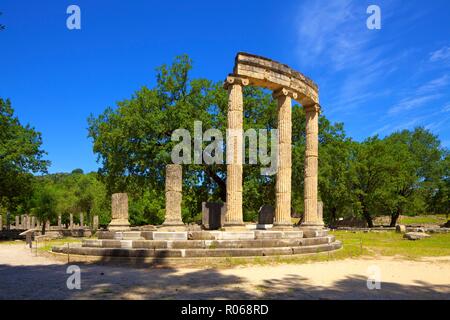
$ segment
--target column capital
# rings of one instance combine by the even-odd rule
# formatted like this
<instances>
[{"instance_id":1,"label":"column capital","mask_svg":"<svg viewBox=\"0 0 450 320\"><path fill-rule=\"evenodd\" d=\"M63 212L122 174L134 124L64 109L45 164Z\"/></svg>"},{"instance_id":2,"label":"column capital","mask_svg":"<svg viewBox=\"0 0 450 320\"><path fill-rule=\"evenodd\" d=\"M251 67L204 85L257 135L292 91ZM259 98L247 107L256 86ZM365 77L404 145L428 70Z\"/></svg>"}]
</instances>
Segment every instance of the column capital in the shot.
<instances>
[{"instance_id":1,"label":"column capital","mask_svg":"<svg viewBox=\"0 0 450 320\"><path fill-rule=\"evenodd\" d=\"M304 108L306 112L317 112L317 113L321 111L321 106L318 104L313 104L311 105L305 105Z\"/></svg>"},{"instance_id":2,"label":"column capital","mask_svg":"<svg viewBox=\"0 0 450 320\"><path fill-rule=\"evenodd\" d=\"M282 89L275 90L272 95L274 98L278 98L281 96L288 96L294 99L295 101L298 97L298 93L290 89L286 88L280 88Z\"/></svg>"},{"instance_id":3,"label":"column capital","mask_svg":"<svg viewBox=\"0 0 450 320\"><path fill-rule=\"evenodd\" d=\"M223 85L224 89L228 89L231 85L238 85L245 86L249 85L250 82L249 79L244 78L232 75L229 75L225 80Z\"/></svg>"}]
</instances>

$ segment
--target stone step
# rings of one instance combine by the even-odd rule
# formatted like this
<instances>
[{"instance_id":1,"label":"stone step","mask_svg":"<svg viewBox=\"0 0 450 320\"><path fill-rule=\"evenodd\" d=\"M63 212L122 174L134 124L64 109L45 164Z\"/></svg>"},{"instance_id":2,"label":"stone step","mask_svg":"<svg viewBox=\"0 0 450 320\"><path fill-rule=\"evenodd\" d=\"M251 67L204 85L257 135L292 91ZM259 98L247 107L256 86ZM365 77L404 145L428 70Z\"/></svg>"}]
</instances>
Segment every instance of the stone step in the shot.
<instances>
[{"instance_id":1,"label":"stone step","mask_svg":"<svg viewBox=\"0 0 450 320\"><path fill-rule=\"evenodd\" d=\"M301 228L301 229L303 232L303 237L305 238L324 237L328 235L329 229L323 229L305 228Z\"/></svg>"},{"instance_id":2,"label":"stone step","mask_svg":"<svg viewBox=\"0 0 450 320\"><path fill-rule=\"evenodd\" d=\"M131 231L117 232L103 231L98 233L98 239L131 240L214 240L243 240L266 239L290 239L307 238L324 237L328 235L328 229L314 229L306 228L296 229L287 231L275 230L265 230L231 231L170 231Z\"/></svg>"},{"instance_id":3,"label":"stone step","mask_svg":"<svg viewBox=\"0 0 450 320\"><path fill-rule=\"evenodd\" d=\"M326 236L328 237L308 238L286 239L268 239L246 240L178 240L174 241L170 240L82 240L82 247L107 248L122 248L165 249L187 249L232 248L256 248L277 247L300 246L316 245L330 243L334 241L334 236Z\"/></svg>"},{"instance_id":4,"label":"stone step","mask_svg":"<svg viewBox=\"0 0 450 320\"><path fill-rule=\"evenodd\" d=\"M335 250L341 248L342 244L338 241L324 244L303 246L283 247L257 248L227 248L205 249L147 249L113 248L101 248L74 246L68 248L65 246L57 247L53 247L52 251L58 253L69 253L75 255L103 256L108 257L125 257L144 258L148 257L159 258L207 257L237 257L287 255L314 253L329 251Z\"/></svg>"},{"instance_id":5,"label":"stone step","mask_svg":"<svg viewBox=\"0 0 450 320\"><path fill-rule=\"evenodd\" d=\"M253 231L232 232L222 231L197 231L189 232L188 238L192 240L243 240L266 239L282 239L303 238L303 231L296 230L290 231L277 231L255 230Z\"/></svg>"},{"instance_id":6,"label":"stone step","mask_svg":"<svg viewBox=\"0 0 450 320\"><path fill-rule=\"evenodd\" d=\"M141 240L145 239L141 236L141 232L139 231L126 231L122 232L115 232L114 235L114 239L117 240Z\"/></svg>"}]
</instances>

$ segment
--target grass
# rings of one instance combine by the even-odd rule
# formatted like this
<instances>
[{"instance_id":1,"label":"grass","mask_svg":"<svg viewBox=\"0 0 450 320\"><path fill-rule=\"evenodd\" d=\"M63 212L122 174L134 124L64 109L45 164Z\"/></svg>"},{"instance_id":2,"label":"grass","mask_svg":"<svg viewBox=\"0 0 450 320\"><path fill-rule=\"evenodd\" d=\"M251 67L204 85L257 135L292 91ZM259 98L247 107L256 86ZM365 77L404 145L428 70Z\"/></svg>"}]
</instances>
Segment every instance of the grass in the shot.
<instances>
[{"instance_id":1,"label":"grass","mask_svg":"<svg viewBox=\"0 0 450 320\"><path fill-rule=\"evenodd\" d=\"M447 216L443 214L441 215L431 215L409 216L403 216L400 218L398 223L405 224L405 225L428 224L442 225L448 221Z\"/></svg>"},{"instance_id":2,"label":"grass","mask_svg":"<svg viewBox=\"0 0 450 320\"><path fill-rule=\"evenodd\" d=\"M403 235L392 231L378 232L331 231L330 234L335 236L337 240L343 241L343 248L333 252L326 252L312 255L292 256L277 256L264 258L258 257L252 259L232 258L227 258L224 262L211 264L214 267L230 267L246 265L270 265L283 263L286 264L301 264L315 262L321 262L361 257L367 257L394 256L409 260L417 260L424 257L450 256L450 233L444 234L434 234L429 238L417 241L412 241L403 239Z\"/></svg>"},{"instance_id":3,"label":"grass","mask_svg":"<svg viewBox=\"0 0 450 320\"><path fill-rule=\"evenodd\" d=\"M42 240L38 242L38 247L39 251L51 251L52 247L55 246L59 246L66 245L67 243L71 244L72 243L81 244L82 241L81 238L64 238L60 239L50 240L44 241ZM36 245L36 241L33 242L33 247L37 246Z\"/></svg>"},{"instance_id":4,"label":"grass","mask_svg":"<svg viewBox=\"0 0 450 320\"><path fill-rule=\"evenodd\" d=\"M434 234L429 238L416 241L412 241L403 239L403 235L398 233L389 231L385 232L370 232L334 231L330 233L335 235L337 239L342 241L344 245L344 248L354 242L361 242L363 250L370 255L393 256L400 256L405 258L414 259L422 257L450 256L450 233L444 234Z\"/></svg>"}]
</instances>

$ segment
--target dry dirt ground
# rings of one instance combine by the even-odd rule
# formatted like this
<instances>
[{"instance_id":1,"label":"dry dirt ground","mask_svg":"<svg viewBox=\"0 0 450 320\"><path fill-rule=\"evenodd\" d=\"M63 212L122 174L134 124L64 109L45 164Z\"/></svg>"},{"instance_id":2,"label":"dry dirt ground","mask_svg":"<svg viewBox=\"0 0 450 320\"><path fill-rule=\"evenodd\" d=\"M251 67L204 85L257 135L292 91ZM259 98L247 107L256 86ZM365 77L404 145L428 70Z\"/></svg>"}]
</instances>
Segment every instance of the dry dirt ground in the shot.
<instances>
[{"instance_id":1,"label":"dry dirt ground","mask_svg":"<svg viewBox=\"0 0 450 320\"><path fill-rule=\"evenodd\" d=\"M81 290L68 290L66 283L69 276L66 272L68 265L43 256L36 256L22 243L17 244L0 244L0 299L450 299L450 257L425 259L421 261L409 261L392 258L366 259L353 259L296 265L292 264L284 264L265 266L248 266L223 269L165 268L142 268L81 264ZM367 280L374 265L379 269L381 278L381 289L368 290Z\"/></svg>"}]
</instances>

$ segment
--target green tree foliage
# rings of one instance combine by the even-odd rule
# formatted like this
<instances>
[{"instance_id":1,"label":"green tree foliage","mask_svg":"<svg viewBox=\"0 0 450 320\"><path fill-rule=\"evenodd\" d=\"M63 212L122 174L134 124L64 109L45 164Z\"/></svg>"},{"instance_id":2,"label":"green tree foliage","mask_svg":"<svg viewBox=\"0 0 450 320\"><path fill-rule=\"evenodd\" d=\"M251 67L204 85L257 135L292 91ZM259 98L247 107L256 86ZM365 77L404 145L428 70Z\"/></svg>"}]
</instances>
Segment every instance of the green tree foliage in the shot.
<instances>
[{"instance_id":1,"label":"green tree foliage","mask_svg":"<svg viewBox=\"0 0 450 320\"><path fill-rule=\"evenodd\" d=\"M352 182L350 190L353 194L353 202L356 206L356 212L360 212L370 226L374 225L372 221L374 216L387 214L391 216L390 226L395 226L399 216L404 214L433 213L448 212L449 202L445 203L447 193L446 188L446 166L444 156L446 152L441 146L438 138L426 129L419 127L412 131L406 130L394 133L381 140L377 137L370 138L360 144L355 144L355 158L350 161L350 177Z\"/></svg>"},{"instance_id":2,"label":"green tree foliage","mask_svg":"<svg viewBox=\"0 0 450 320\"><path fill-rule=\"evenodd\" d=\"M98 215L100 223L104 225L109 223L110 219L110 200L106 191L106 188L102 182L97 179L97 173L82 174L74 170L75 173L67 174L62 173L56 174L52 174L41 177L36 177L37 182L34 188L34 194L38 194L43 185L53 191L53 195L57 200L56 215L50 217L50 222L55 223L58 214L62 215L62 223L69 224L69 215L73 214L75 222L78 222L80 212L85 215L85 223L91 224L94 215ZM33 208L33 203L27 206Z\"/></svg>"},{"instance_id":3,"label":"green tree foliage","mask_svg":"<svg viewBox=\"0 0 450 320\"><path fill-rule=\"evenodd\" d=\"M319 138L319 188L321 200L324 204L324 217L328 220L327 222L332 223L336 222L338 216L352 211L352 195L349 191L351 178L350 167L353 154L352 150L353 143L345 134L343 124L337 124L332 127L327 119L322 117L319 125L321 134Z\"/></svg>"},{"instance_id":4,"label":"green tree foliage","mask_svg":"<svg viewBox=\"0 0 450 320\"><path fill-rule=\"evenodd\" d=\"M101 164L100 172L86 174L79 168L68 174L64 173L38 176L32 174L45 173L49 162L44 160L41 135L28 125L24 127L15 115L9 100L0 99L0 212L10 210L18 214L34 213L41 221L50 220L55 224L58 214L62 215L64 223L68 223L71 213L77 222L80 212L86 216L86 222L91 223L93 215L99 215L102 226L110 222L110 195L115 192L127 192L130 197L130 221L132 225L159 224L164 220L164 205L165 165L171 162L171 153L176 143L170 138L175 129L186 128L194 138L194 121L202 121L202 133L209 129L219 129L226 138L228 95L220 83L214 83L206 79L189 79L192 61L186 56L179 56L170 66L164 65L157 69L155 88L142 87L128 99L119 102L115 108L108 107L100 116L88 118L89 136L93 141L93 148ZM324 217L328 223L334 223L339 217L362 216L371 227L377 215L391 215L391 226L395 225L400 215L412 215L420 213L450 213L450 152L441 147L439 139L425 128L396 132L382 139L376 136L357 143L345 135L343 123L332 124L324 115L319 116L319 195L324 204ZM182 213L184 222L200 221L201 202L206 201L226 201L226 165L189 164L183 166L183 196ZM261 165L244 165L243 187L244 221L256 220L258 209L265 204L275 205L275 176L263 176L260 171ZM292 208L293 213L301 215L303 210L305 131L305 112L301 106L294 103L292 110ZM277 125L277 104L269 91L251 86L244 88L244 130L275 129ZM246 158L248 163L249 140L246 140ZM203 141L203 150L210 142Z\"/></svg>"},{"instance_id":5,"label":"green tree foliage","mask_svg":"<svg viewBox=\"0 0 450 320\"><path fill-rule=\"evenodd\" d=\"M213 128L219 129L225 138L227 119L228 93L222 87L222 83L213 83L204 79L188 79L192 63L186 55L176 58L171 66L164 65L157 69L157 85L152 90L144 86L128 100L120 101L116 109L108 108L98 117L91 116L88 120L89 124L89 136L93 139L94 151L98 156L102 166L99 172L105 182L109 193L127 191L131 196L130 210L131 219L137 223L162 222L164 214L164 187L165 165L171 162L170 154L175 143L170 140L174 130L184 128L190 131L193 138L194 121L202 121L203 131ZM198 220L202 201L226 201L226 165L192 165L183 166L183 218L185 222ZM275 129L277 122L277 103L273 100L271 92L255 87L244 87L244 129ZM244 220L255 220L259 208L264 204L274 204L275 195L274 190L275 176L261 176L259 165L245 165L243 181L244 185ZM303 164L304 158L305 128L305 115L302 107L295 104L293 108L293 162ZM296 212L303 211L303 167L300 165L293 168L294 192L293 207ZM336 128L321 116L321 137L324 142L332 141L335 135L343 135L341 127Z\"/></svg>"},{"instance_id":6,"label":"green tree foliage","mask_svg":"<svg viewBox=\"0 0 450 320\"><path fill-rule=\"evenodd\" d=\"M438 213L442 213L447 215L447 219L450 212L450 152L445 151L441 165L441 177L438 181L436 187L435 192L432 197L431 205L430 206L431 212Z\"/></svg>"},{"instance_id":7,"label":"green tree foliage","mask_svg":"<svg viewBox=\"0 0 450 320\"><path fill-rule=\"evenodd\" d=\"M46 221L51 221L55 219L57 215L58 199L57 191L54 187L47 185L39 184L35 191L31 200L31 204L32 210L33 215L37 217L42 224L42 234L45 234L46 230Z\"/></svg>"},{"instance_id":8,"label":"green tree foliage","mask_svg":"<svg viewBox=\"0 0 450 320\"><path fill-rule=\"evenodd\" d=\"M22 205L32 192L31 184L33 179L32 173L45 173L49 162L43 159L45 152L41 149L42 141L41 134L28 125L22 125L17 117L14 113L10 100L4 100L0 98L0 206L14 212Z\"/></svg>"}]
</instances>

